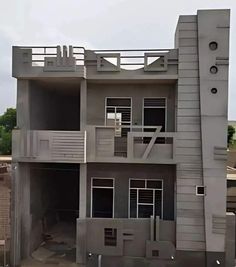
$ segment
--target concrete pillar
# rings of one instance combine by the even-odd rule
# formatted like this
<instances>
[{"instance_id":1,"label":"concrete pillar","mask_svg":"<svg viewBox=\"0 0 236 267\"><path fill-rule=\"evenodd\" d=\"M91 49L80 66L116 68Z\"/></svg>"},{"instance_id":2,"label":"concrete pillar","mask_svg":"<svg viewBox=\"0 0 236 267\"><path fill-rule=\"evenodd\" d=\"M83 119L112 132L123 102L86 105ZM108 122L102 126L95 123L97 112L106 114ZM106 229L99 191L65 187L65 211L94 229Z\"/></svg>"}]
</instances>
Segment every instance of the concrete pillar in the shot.
<instances>
[{"instance_id":1,"label":"concrete pillar","mask_svg":"<svg viewBox=\"0 0 236 267\"><path fill-rule=\"evenodd\" d=\"M12 186L11 209L11 231L12 235L11 240L11 249L10 253L11 255L10 259L12 267L19 266L21 261L22 257L27 257L30 253L30 229L31 225L30 210L30 187L29 166L28 164L13 162L12 167L13 168L12 175ZM18 79L17 84L17 126L22 130L26 130L30 129L30 81ZM13 150L13 155L15 152Z\"/></svg>"},{"instance_id":2,"label":"concrete pillar","mask_svg":"<svg viewBox=\"0 0 236 267\"><path fill-rule=\"evenodd\" d=\"M29 257L31 252L30 249L30 240L31 224L30 203L30 172L29 163L19 164L20 168L21 189L21 198L22 212L21 217L22 215L21 224L21 242L22 242L21 246L21 250L22 258L27 258Z\"/></svg>"},{"instance_id":3,"label":"concrete pillar","mask_svg":"<svg viewBox=\"0 0 236 267\"><path fill-rule=\"evenodd\" d=\"M87 164L85 163L86 164L80 164L80 183L79 206L79 218L77 219L76 248L76 262L83 265L86 264L86 253L87 249L86 244L86 233L87 225L86 227L87 205ZM87 116L87 83L86 79L81 81L80 92L80 128L81 132L86 130ZM86 158L85 157L85 161L86 163Z\"/></svg>"},{"instance_id":4,"label":"concrete pillar","mask_svg":"<svg viewBox=\"0 0 236 267\"><path fill-rule=\"evenodd\" d=\"M21 245L20 241L21 237L21 219L20 212L21 208L20 195L20 189L19 164L17 163L12 163L12 184L11 205L11 237L10 252L11 256L10 257L11 266L13 267L18 266L20 265L21 255Z\"/></svg>"},{"instance_id":5,"label":"concrete pillar","mask_svg":"<svg viewBox=\"0 0 236 267\"><path fill-rule=\"evenodd\" d=\"M86 126L87 118L87 82L86 80L82 80L81 82L80 89L80 130L85 130Z\"/></svg>"},{"instance_id":6,"label":"concrete pillar","mask_svg":"<svg viewBox=\"0 0 236 267\"><path fill-rule=\"evenodd\" d=\"M25 163L13 163L12 168L13 168L12 175L12 189L11 212L11 222L12 220L11 229L12 234L11 243L11 265L14 267L20 265L21 258L26 258L30 256L30 236L31 226L30 203L30 181L29 164Z\"/></svg>"},{"instance_id":7,"label":"concrete pillar","mask_svg":"<svg viewBox=\"0 0 236 267\"><path fill-rule=\"evenodd\" d=\"M79 218L86 218L87 202L87 165L85 164L80 164L80 192L79 197L80 195L79 212Z\"/></svg>"},{"instance_id":8,"label":"concrete pillar","mask_svg":"<svg viewBox=\"0 0 236 267\"><path fill-rule=\"evenodd\" d=\"M82 266L86 264L87 254L87 244L86 240L87 232L87 228L86 219L82 219L78 218L77 221L77 226L76 245L76 263L79 263L81 267Z\"/></svg>"},{"instance_id":9,"label":"concrete pillar","mask_svg":"<svg viewBox=\"0 0 236 267\"><path fill-rule=\"evenodd\" d=\"M20 128L30 129L30 81L28 80L20 80L20 78L17 82L17 126Z\"/></svg>"},{"instance_id":10,"label":"concrete pillar","mask_svg":"<svg viewBox=\"0 0 236 267\"><path fill-rule=\"evenodd\" d=\"M79 217L77 220L77 227L76 232L77 230L76 237L76 262L80 264L85 264L86 262L86 253L87 249L86 244L86 232L87 226L86 226L87 196L87 165L85 164L80 164L80 184L79 213Z\"/></svg>"}]
</instances>

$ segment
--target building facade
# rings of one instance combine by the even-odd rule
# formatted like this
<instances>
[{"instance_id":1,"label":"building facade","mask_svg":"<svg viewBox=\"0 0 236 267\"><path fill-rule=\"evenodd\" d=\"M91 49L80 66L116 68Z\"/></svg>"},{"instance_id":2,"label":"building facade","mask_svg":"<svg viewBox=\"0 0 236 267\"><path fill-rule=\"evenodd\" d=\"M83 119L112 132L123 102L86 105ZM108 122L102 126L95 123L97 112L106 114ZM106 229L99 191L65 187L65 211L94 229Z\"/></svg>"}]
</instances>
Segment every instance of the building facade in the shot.
<instances>
[{"instance_id":1,"label":"building facade","mask_svg":"<svg viewBox=\"0 0 236 267\"><path fill-rule=\"evenodd\" d=\"M72 224L75 242L76 262L84 266L139 266L218 266L229 266L230 256L226 257L226 226L227 222L226 209L227 113L229 44L229 10L199 10L196 15L180 16L177 24L174 49L120 50L88 50L81 47L13 47L13 75L17 80L17 127L13 136L14 201L12 209L13 222L12 257L13 266L20 265L21 259L29 257L41 243L45 234L56 223L64 221ZM228 216L230 223L234 224L232 217Z\"/></svg>"},{"instance_id":2,"label":"building facade","mask_svg":"<svg viewBox=\"0 0 236 267\"><path fill-rule=\"evenodd\" d=\"M5 267L8 262L9 264L10 237L11 239L10 227L11 223L10 218L10 213L11 191L11 170L10 166L11 161L11 157L5 156L0 156L0 264Z\"/></svg>"}]
</instances>

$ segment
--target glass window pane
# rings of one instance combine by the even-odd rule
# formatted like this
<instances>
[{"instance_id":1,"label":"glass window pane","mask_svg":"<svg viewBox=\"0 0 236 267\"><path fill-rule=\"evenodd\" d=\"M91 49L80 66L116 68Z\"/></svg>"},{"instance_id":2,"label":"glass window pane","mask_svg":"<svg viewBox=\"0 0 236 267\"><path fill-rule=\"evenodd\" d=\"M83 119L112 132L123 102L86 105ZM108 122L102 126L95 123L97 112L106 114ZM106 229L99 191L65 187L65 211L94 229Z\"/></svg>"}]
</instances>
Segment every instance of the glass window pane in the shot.
<instances>
[{"instance_id":1,"label":"glass window pane","mask_svg":"<svg viewBox=\"0 0 236 267\"><path fill-rule=\"evenodd\" d=\"M130 187L133 188L145 188L145 180L137 180L131 179L130 182Z\"/></svg>"},{"instance_id":2,"label":"glass window pane","mask_svg":"<svg viewBox=\"0 0 236 267\"><path fill-rule=\"evenodd\" d=\"M153 214L153 205L139 205L138 208L138 217L141 218L150 218Z\"/></svg>"},{"instance_id":3,"label":"glass window pane","mask_svg":"<svg viewBox=\"0 0 236 267\"><path fill-rule=\"evenodd\" d=\"M164 98L144 98L144 107L165 107L166 105L166 99Z\"/></svg>"},{"instance_id":4,"label":"glass window pane","mask_svg":"<svg viewBox=\"0 0 236 267\"><path fill-rule=\"evenodd\" d=\"M131 99L129 98L107 98L107 106L127 106L127 107L131 106Z\"/></svg>"},{"instance_id":5,"label":"glass window pane","mask_svg":"<svg viewBox=\"0 0 236 267\"><path fill-rule=\"evenodd\" d=\"M113 179L93 179L93 186L106 187L113 187Z\"/></svg>"},{"instance_id":6,"label":"glass window pane","mask_svg":"<svg viewBox=\"0 0 236 267\"><path fill-rule=\"evenodd\" d=\"M162 191L158 190L156 190L155 193L155 216L160 216L161 219L162 217Z\"/></svg>"},{"instance_id":7,"label":"glass window pane","mask_svg":"<svg viewBox=\"0 0 236 267\"><path fill-rule=\"evenodd\" d=\"M115 228L105 228L104 231L104 245L107 246L117 246L117 229Z\"/></svg>"},{"instance_id":8,"label":"glass window pane","mask_svg":"<svg viewBox=\"0 0 236 267\"><path fill-rule=\"evenodd\" d=\"M149 190L145 189L143 190L139 190L138 196L139 194L139 200L138 198L139 203L147 203L152 204L154 203L153 198L153 190Z\"/></svg>"},{"instance_id":9,"label":"glass window pane","mask_svg":"<svg viewBox=\"0 0 236 267\"><path fill-rule=\"evenodd\" d=\"M147 183L147 188L160 189L162 189L162 181L148 180Z\"/></svg>"},{"instance_id":10,"label":"glass window pane","mask_svg":"<svg viewBox=\"0 0 236 267\"><path fill-rule=\"evenodd\" d=\"M130 192L130 217L132 218L136 218L137 216L137 190L135 189L131 189Z\"/></svg>"},{"instance_id":11,"label":"glass window pane","mask_svg":"<svg viewBox=\"0 0 236 267\"><path fill-rule=\"evenodd\" d=\"M109 113L115 113L115 108L113 107L107 107L106 112Z\"/></svg>"}]
</instances>

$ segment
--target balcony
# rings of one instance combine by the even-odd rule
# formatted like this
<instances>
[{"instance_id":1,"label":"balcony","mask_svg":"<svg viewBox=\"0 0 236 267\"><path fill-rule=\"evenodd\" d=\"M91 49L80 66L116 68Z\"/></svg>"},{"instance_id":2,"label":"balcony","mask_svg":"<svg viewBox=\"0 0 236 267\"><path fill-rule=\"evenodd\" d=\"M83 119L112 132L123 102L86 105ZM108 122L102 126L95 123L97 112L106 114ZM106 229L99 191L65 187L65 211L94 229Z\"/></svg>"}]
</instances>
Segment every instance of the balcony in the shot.
<instances>
[{"instance_id":1,"label":"balcony","mask_svg":"<svg viewBox=\"0 0 236 267\"><path fill-rule=\"evenodd\" d=\"M142 163L175 164L175 144L176 132L160 132L160 127L150 126L87 126L88 139L87 150L87 162L109 162L132 163Z\"/></svg>"},{"instance_id":2,"label":"balcony","mask_svg":"<svg viewBox=\"0 0 236 267\"><path fill-rule=\"evenodd\" d=\"M78 131L54 131L32 130L25 131L21 130L14 130L12 135L13 153L13 161L28 162L44 162L67 163L84 163L86 159L85 160L86 140L86 132Z\"/></svg>"}]
</instances>

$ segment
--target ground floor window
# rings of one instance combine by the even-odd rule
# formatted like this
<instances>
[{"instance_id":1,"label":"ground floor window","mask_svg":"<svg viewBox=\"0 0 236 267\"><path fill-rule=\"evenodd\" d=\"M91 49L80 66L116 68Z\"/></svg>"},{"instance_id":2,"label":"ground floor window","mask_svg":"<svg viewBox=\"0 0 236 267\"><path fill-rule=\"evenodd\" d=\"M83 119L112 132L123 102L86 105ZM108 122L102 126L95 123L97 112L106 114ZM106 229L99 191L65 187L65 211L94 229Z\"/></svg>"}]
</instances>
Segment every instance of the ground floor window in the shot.
<instances>
[{"instance_id":1,"label":"ground floor window","mask_svg":"<svg viewBox=\"0 0 236 267\"><path fill-rule=\"evenodd\" d=\"M110 178L92 178L91 195L91 204L92 202L91 209L91 213L92 217L105 218L113 218L114 216L114 179Z\"/></svg>"},{"instance_id":2,"label":"ground floor window","mask_svg":"<svg viewBox=\"0 0 236 267\"><path fill-rule=\"evenodd\" d=\"M153 215L162 217L163 208L162 210L163 201L163 180L143 179L135 179L131 178L129 182L129 218L149 218Z\"/></svg>"}]
</instances>

